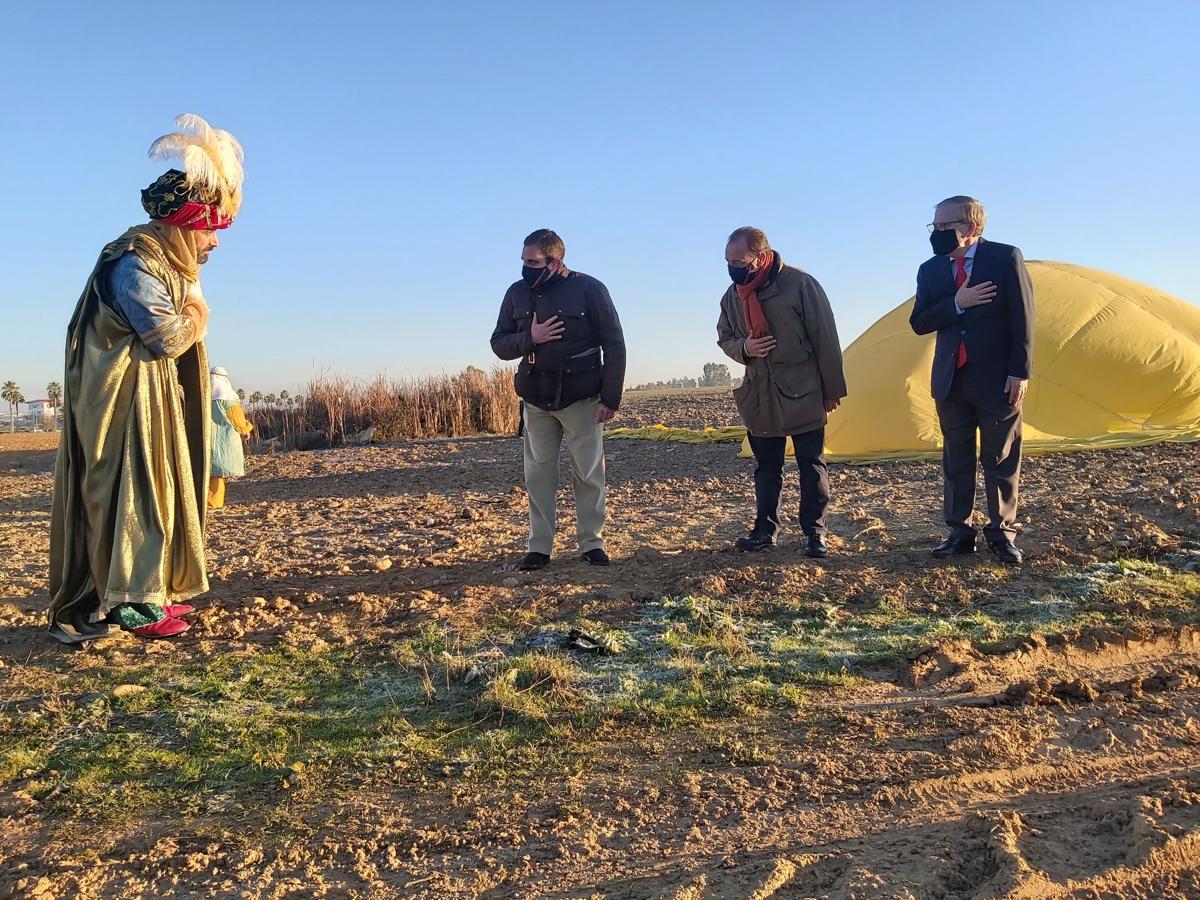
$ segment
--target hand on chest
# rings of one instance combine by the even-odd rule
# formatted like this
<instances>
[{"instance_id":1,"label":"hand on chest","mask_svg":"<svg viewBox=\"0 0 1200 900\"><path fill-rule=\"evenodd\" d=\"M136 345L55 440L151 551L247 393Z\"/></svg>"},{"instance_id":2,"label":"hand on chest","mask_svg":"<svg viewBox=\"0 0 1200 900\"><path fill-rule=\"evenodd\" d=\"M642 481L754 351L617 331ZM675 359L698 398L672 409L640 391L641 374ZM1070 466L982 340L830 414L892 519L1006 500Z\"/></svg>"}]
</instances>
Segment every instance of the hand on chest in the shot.
<instances>
[{"instance_id":1,"label":"hand on chest","mask_svg":"<svg viewBox=\"0 0 1200 900\"><path fill-rule=\"evenodd\" d=\"M557 317L566 325L569 330L575 330L587 324L587 311L583 296L572 294L561 296L556 296L553 292L541 296L532 298L533 308L537 313L539 321L546 321L553 317Z\"/></svg>"},{"instance_id":2,"label":"hand on chest","mask_svg":"<svg viewBox=\"0 0 1200 900\"><path fill-rule=\"evenodd\" d=\"M522 302L515 305L513 313L515 319L530 323L535 312L539 322L546 322L556 318L563 323L568 335L574 335L590 329L586 300L582 292L565 290L570 285L561 285L549 291L541 293L531 293Z\"/></svg>"},{"instance_id":3,"label":"hand on chest","mask_svg":"<svg viewBox=\"0 0 1200 900\"><path fill-rule=\"evenodd\" d=\"M963 314L977 317L992 314L1005 306L1005 298L1003 270L976 259L973 264L967 267L965 280L958 274L959 268L953 260L944 265L940 259L934 274L936 295L943 297L955 297L961 285L972 288L990 282L996 289L996 294L991 302L974 306L964 310Z\"/></svg>"}]
</instances>

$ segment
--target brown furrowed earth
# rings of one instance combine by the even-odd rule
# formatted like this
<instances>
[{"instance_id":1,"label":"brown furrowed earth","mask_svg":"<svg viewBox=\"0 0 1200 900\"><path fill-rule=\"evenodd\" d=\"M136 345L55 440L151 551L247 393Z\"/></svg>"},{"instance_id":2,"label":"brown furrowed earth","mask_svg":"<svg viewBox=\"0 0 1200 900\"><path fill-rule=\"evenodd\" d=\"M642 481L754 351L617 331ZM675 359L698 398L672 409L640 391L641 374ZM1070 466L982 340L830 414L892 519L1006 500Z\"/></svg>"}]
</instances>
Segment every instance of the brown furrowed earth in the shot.
<instances>
[{"instance_id":1,"label":"brown furrowed earth","mask_svg":"<svg viewBox=\"0 0 1200 900\"><path fill-rule=\"evenodd\" d=\"M932 462L832 468L831 557L808 561L793 526L774 550L746 556L731 549L752 515L752 461L736 459L736 445L681 445L625 440L608 443L610 569L594 568L575 558L569 470L564 460L557 559L544 573L515 573L526 529L519 440L506 436L254 456L209 526L211 594L198 602L191 630L175 641L144 642L125 636L73 651L43 634L54 436L0 437L0 897L252 897L1200 897L1200 446L1178 445L1028 459L1022 479L1023 568L1001 567L987 553L938 563L927 552L940 537L940 467ZM632 395L616 424L723 425L737 421L727 392ZM788 472L784 505L796 510L795 470Z\"/></svg>"}]
</instances>

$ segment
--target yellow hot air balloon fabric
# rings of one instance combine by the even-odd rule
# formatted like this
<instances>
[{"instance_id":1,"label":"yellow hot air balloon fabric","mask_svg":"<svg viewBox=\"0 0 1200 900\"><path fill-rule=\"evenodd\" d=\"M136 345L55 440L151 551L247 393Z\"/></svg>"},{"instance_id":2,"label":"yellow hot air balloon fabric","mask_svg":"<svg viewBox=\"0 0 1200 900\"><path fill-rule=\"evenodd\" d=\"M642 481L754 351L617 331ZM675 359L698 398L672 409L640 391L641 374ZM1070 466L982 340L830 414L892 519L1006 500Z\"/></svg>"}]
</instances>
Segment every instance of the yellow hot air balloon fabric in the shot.
<instances>
[{"instance_id":1,"label":"yellow hot air balloon fabric","mask_svg":"<svg viewBox=\"0 0 1200 900\"><path fill-rule=\"evenodd\" d=\"M1150 287L1103 271L1063 263L1032 261L1027 264L1034 287L1036 324L1033 374L1025 403L1024 447L1030 453L1138 445L1166 440L1194 440L1200 437L1200 308ZM910 299L877 322L847 349L844 362L851 396L830 418L826 440L830 456L845 461L932 457L940 454L941 438L934 402L928 389L935 339L913 334L908 321L914 300Z\"/></svg>"},{"instance_id":2,"label":"yellow hot air balloon fabric","mask_svg":"<svg viewBox=\"0 0 1200 900\"><path fill-rule=\"evenodd\" d=\"M1027 264L1034 287L1036 325L1033 375L1025 405L1023 452L1031 454L1200 439L1200 308L1135 281L1094 269L1059 262L1031 261ZM874 324L847 349L843 358L850 396L831 416L826 430L827 453L833 462L866 463L882 460L940 457L941 436L929 385L935 337L914 335L908 322L914 299L910 298ZM691 433L689 441L743 439L742 456L750 456L743 429ZM608 435L680 440L676 429L616 429Z\"/></svg>"}]
</instances>

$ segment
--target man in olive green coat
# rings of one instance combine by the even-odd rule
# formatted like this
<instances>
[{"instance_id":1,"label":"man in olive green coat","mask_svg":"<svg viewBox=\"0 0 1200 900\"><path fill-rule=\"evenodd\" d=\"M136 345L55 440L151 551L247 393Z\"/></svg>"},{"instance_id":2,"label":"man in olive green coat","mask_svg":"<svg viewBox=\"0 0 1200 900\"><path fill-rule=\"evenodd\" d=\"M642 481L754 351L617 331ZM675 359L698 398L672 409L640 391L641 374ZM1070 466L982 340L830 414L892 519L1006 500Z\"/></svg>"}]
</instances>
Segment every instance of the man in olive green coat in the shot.
<instances>
[{"instance_id":1,"label":"man in olive green coat","mask_svg":"<svg viewBox=\"0 0 1200 900\"><path fill-rule=\"evenodd\" d=\"M801 481L799 520L806 537L805 555L818 559L827 555L825 513L831 496L823 452L826 418L847 394L838 335L829 301L817 280L804 271L784 264L760 229L743 226L731 234L726 245L726 259L732 284L722 297L717 342L725 354L746 367L743 383L733 392L757 463L755 472L756 520L750 534L737 540L737 548L750 552L771 547L780 526L780 501L786 442L791 437Z\"/></svg>"}]
</instances>

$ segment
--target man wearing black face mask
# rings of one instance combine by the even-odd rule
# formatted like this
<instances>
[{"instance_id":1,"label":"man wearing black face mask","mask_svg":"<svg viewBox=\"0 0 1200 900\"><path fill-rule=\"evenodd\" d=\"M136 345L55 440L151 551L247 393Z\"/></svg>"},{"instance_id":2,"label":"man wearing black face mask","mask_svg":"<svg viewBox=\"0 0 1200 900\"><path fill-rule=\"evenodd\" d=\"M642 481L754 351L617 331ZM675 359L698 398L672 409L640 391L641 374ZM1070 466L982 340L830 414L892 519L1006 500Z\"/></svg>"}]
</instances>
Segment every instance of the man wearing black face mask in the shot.
<instances>
[{"instance_id":1,"label":"man wearing black face mask","mask_svg":"<svg viewBox=\"0 0 1200 900\"><path fill-rule=\"evenodd\" d=\"M751 533L736 540L737 549L757 552L773 545L780 523L780 502L787 441L791 440L800 476L799 523L806 537L805 555L821 559L828 554L825 518L830 492L823 450L827 417L847 394L840 346L831 306L820 284L808 273L784 263L760 229L745 226L732 232L726 244L726 260L732 285L724 293L717 329L719 347L733 360L746 366L743 382L733 393L757 463L754 479L757 512Z\"/></svg>"},{"instance_id":2,"label":"man wearing black face mask","mask_svg":"<svg viewBox=\"0 0 1200 900\"><path fill-rule=\"evenodd\" d=\"M1021 456L1022 408L1031 371L1034 318L1032 285L1019 248L982 239L987 214L979 200L959 195L938 203L929 236L935 255L918 269L915 306L909 320L915 334L937 333L931 383L943 436L944 516L951 534L931 552L938 558L975 552L977 533L971 522L975 500L977 464L982 464L989 521L984 531L990 548L1003 563L1020 564L1023 556L1014 544Z\"/></svg>"},{"instance_id":3,"label":"man wearing black face mask","mask_svg":"<svg viewBox=\"0 0 1200 900\"><path fill-rule=\"evenodd\" d=\"M622 327L606 287L593 277L568 270L564 263L565 246L556 233L542 228L525 238L522 255L522 278L506 291L491 342L492 351L503 360L521 359L515 378L516 391L523 400L524 473L529 499L530 531L527 554L519 565L522 570L539 570L549 563L554 542L560 447L565 436L572 467L577 518L577 537L583 558L592 565L608 566L602 533L606 516L603 424L612 419L621 402L626 358Z\"/></svg>"}]
</instances>

